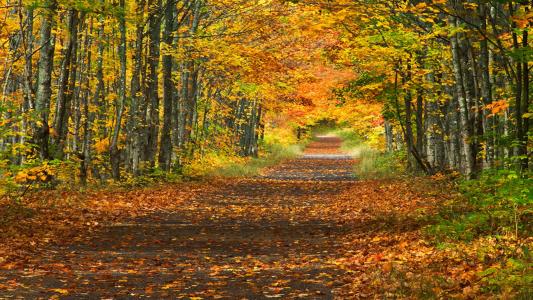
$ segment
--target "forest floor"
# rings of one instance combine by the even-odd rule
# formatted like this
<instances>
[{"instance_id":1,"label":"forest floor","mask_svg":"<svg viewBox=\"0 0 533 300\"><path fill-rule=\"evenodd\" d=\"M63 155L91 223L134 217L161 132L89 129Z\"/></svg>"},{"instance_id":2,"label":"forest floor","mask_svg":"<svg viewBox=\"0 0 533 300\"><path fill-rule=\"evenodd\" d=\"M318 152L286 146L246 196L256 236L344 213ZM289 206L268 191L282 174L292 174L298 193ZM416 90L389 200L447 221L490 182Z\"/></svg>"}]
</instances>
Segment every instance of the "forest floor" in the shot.
<instances>
[{"instance_id":1,"label":"forest floor","mask_svg":"<svg viewBox=\"0 0 533 300\"><path fill-rule=\"evenodd\" d=\"M358 180L352 172L355 161L340 151L340 139L325 136L310 144L303 156L283 163L264 171L263 175L252 178L217 179L206 182L191 182L126 191L80 193L50 192L34 195L23 208L0 225L0 298L122 299L126 298L183 299L305 299L404 298L438 297L442 295L468 297L476 294L477 266L475 254L451 252L437 249L425 237L422 230L441 202L454 196L444 183L428 179Z\"/></svg>"}]
</instances>

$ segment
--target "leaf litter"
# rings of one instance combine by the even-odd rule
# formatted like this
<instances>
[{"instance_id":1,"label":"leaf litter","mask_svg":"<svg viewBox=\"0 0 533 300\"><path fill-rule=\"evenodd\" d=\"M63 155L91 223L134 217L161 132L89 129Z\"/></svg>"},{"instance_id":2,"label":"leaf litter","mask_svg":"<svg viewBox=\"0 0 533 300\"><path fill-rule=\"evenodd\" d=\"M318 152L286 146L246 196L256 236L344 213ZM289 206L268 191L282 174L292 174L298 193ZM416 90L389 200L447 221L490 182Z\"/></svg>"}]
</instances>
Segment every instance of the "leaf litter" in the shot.
<instances>
[{"instance_id":1,"label":"leaf litter","mask_svg":"<svg viewBox=\"0 0 533 300\"><path fill-rule=\"evenodd\" d=\"M354 161L346 158L298 158L281 164L254 178L215 179L208 182L191 182L126 191L97 191L85 193L42 192L25 201L32 214L18 217L2 225L0 253L0 297L43 298L101 298L266 299L270 298L295 299L419 298L423 295L470 297L478 292L478 274L481 269L474 252L437 249L424 235L421 230L436 212L440 203L454 196L445 184L427 179L361 180L346 175L352 168ZM325 137L309 145L307 153L339 154L340 139Z\"/></svg>"}]
</instances>

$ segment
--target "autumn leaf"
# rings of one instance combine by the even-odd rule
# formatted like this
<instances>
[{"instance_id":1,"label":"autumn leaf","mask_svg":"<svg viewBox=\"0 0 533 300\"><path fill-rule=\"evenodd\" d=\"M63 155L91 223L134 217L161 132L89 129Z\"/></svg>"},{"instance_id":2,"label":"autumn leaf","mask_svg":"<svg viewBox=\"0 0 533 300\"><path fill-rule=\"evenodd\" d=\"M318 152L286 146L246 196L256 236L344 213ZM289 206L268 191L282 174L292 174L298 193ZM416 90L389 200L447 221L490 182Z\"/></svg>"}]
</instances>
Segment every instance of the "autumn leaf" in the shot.
<instances>
[{"instance_id":1,"label":"autumn leaf","mask_svg":"<svg viewBox=\"0 0 533 300\"><path fill-rule=\"evenodd\" d=\"M68 295L69 293L70 292L66 289L61 289L58 288L50 290L57 293L58 293L62 295Z\"/></svg>"}]
</instances>

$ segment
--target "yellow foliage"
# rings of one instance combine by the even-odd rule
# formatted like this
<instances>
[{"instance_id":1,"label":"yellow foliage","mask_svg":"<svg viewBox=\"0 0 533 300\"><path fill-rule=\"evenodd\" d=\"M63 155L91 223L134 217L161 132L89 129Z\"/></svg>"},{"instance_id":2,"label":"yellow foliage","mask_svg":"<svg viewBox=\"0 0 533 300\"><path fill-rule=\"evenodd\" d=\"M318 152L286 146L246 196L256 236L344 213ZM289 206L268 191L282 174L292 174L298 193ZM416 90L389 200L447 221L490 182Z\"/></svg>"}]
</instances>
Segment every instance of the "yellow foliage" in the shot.
<instances>
[{"instance_id":1,"label":"yellow foliage","mask_svg":"<svg viewBox=\"0 0 533 300\"><path fill-rule=\"evenodd\" d=\"M54 168L46 163L43 164L43 165L22 170L16 174L14 179L16 183L22 184L27 183L38 181L45 182L55 175L56 171Z\"/></svg>"},{"instance_id":2,"label":"yellow foliage","mask_svg":"<svg viewBox=\"0 0 533 300\"><path fill-rule=\"evenodd\" d=\"M109 138L105 138L100 140L99 140L95 143L94 147L97 153L100 154L104 153L108 151L110 145L110 141Z\"/></svg>"}]
</instances>

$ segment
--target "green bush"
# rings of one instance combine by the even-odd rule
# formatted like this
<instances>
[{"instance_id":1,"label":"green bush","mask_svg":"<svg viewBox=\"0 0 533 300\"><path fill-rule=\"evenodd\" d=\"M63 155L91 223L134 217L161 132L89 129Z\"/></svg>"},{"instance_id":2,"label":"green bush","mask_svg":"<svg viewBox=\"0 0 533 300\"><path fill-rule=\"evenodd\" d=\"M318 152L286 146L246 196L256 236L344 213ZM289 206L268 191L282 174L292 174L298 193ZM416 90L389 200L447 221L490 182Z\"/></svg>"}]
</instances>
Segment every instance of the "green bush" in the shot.
<instances>
[{"instance_id":1,"label":"green bush","mask_svg":"<svg viewBox=\"0 0 533 300\"><path fill-rule=\"evenodd\" d=\"M516 299L529 299L527 295L531 295L531 286L533 279L531 272L531 255L528 242L531 237L532 227L533 179L529 177L521 177L516 172L508 170L491 170L483 173L478 179L463 181L459 183L459 190L464 196L444 204L433 225L427 226L427 234L439 244L459 245L474 242L476 246L478 258L490 267L478 273L483 291L492 294L514 294Z\"/></svg>"},{"instance_id":2,"label":"green bush","mask_svg":"<svg viewBox=\"0 0 533 300\"><path fill-rule=\"evenodd\" d=\"M529 235L532 229L531 223L533 198L533 178L519 177L514 171L504 170L491 170L482 174L479 179L463 181L459 186L465 199L454 200L441 211L436 224L428 228L431 234L440 239L448 239L471 240L481 235L514 235L518 237Z\"/></svg>"},{"instance_id":3,"label":"green bush","mask_svg":"<svg viewBox=\"0 0 533 300\"><path fill-rule=\"evenodd\" d=\"M491 267L486 269L478 274L481 278L481 282L483 283L483 289L485 292L496 293L501 293L506 291L504 290L514 290L516 295L514 299L528 299L532 292L531 287L533 283L533 276L531 273L531 256L526 247L525 253L524 253L514 258L508 258L500 264L496 264Z\"/></svg>"}]
</instances>

